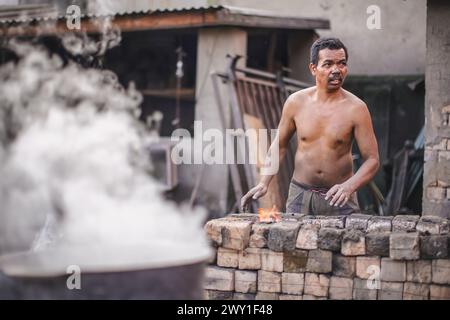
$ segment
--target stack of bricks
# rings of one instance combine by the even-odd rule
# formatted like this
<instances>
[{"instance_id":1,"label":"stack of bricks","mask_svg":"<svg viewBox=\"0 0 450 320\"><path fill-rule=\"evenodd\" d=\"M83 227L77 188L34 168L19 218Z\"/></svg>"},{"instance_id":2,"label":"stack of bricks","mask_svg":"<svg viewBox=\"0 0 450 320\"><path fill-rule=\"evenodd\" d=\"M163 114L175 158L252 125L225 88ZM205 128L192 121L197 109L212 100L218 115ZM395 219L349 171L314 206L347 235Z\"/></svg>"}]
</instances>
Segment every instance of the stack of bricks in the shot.
<instances>
[{"instance_id":1,"label":"stack of bricks","mask_svg":"<svg viewBox=\"0 0 450 320\"><path fill-rule=\"evenodd\" d=\"M440 172L434 172L434 174L431 174L427 180L426 187L426 199L431 202L435 203L449 201L450 199L450 182L448 179L448 175L440 175ZM433 145L425 147L425 162L430 164L434 162L441 163L450 161L450 138L441 138ZM450 112L450 106L443 108L449 112ZM449 169L443 168L444 171ZM433 170L438 170L438 167Z\"/></svg>"},{"instance_id":2,"label":"stack of bricks","mask_svg":"<svg viewBox=\"0 0 450 320\"><path fill-rule=\"evenodd\" d=\"M209 221L205 226L208 237L215 248L215 254L207 267L204 288L206 299L263 300L312 300L325 299L354 300L450 299L450 253L449 220L444 218L424 216L402 215L386 217L357 214L346 216L311 216L296 214L283 214L281 222L269 224L259 223L256 214L232 214L225 217Z\"/></svg>"}]
</instances>

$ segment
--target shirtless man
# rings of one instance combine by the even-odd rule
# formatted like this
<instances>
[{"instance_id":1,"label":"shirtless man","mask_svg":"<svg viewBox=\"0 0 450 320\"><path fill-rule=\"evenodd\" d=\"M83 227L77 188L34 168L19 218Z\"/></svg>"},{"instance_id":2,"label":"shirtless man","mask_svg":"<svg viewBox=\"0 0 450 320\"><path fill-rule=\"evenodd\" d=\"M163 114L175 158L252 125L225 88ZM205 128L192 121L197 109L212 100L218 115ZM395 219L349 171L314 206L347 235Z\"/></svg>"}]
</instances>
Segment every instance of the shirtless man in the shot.
<instances>
[{"instance_id":1,"label":"shirtless man","mask_svg":"<svg viewBox=\"0 0 450 320\"><path fill-rule=\"evenodd\" d=\"M292 94L285 103L278 129L279 157L281 163L286 153L290 139L296 131L298 144L295 157L295 168L289 190L286 211L316 215L339 215L360 212L356 196L356 191L371 180L379 168L378 146L372 125L370 113L365 103L354 95L341 87L348 72L347 67L348 54L346 48L339 39L334 38L318 39L311 47L311 60L309 67L317 85ZM263 175L258 185L251 189L241 200L241 209L245 211L250 201L266 195L269 184L274 175ZM355 138L364 162L354 175L351 149Z\"/></svg>"}]
</instances>

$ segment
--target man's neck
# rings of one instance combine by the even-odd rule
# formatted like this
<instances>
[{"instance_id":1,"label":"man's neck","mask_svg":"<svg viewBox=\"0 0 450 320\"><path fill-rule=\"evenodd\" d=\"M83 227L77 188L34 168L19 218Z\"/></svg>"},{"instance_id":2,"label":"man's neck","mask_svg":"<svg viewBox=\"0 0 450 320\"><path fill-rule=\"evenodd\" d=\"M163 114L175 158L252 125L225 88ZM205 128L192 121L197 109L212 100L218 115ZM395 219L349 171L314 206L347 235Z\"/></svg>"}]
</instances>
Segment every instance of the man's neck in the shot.
<instances>
[{"instance_id":1,"label":"man's neck","mask_svg":"<svg viewBox=\"0 0 450 320\"><path fill-rule=\"evenodd\" d=\"M314 95L314 100L321 102L328 102L336 100L341 98L342 96L342 89L340 88L336 90L332 91L329 91L329 90L325 88L321 88L318 86L316 86L316 91Z\"/></svg>"}]
</instances>

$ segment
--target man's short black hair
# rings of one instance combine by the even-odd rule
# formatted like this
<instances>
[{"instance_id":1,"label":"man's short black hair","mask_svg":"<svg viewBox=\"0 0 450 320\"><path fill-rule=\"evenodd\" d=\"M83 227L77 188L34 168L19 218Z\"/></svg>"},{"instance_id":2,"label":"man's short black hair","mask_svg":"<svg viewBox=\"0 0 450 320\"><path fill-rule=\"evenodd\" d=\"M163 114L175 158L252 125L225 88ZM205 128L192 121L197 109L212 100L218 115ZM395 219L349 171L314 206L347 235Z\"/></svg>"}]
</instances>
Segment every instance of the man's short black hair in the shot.
<instances>
[{"instance_id":1,"label":"man's short black hair","mask_svg":"<svg viewBox=\"0 0 450 320\"><path fill-rule=\"evenodd\" d=\"M317 65L319 58L319 51L326 48L333 50L344 49L347 61L348 59L348 54L347 49L343 43L337 38L319 38L319 39L315 41L311 47L310 58L311 63L315 65Z\"/></svg>"}]
</instances>

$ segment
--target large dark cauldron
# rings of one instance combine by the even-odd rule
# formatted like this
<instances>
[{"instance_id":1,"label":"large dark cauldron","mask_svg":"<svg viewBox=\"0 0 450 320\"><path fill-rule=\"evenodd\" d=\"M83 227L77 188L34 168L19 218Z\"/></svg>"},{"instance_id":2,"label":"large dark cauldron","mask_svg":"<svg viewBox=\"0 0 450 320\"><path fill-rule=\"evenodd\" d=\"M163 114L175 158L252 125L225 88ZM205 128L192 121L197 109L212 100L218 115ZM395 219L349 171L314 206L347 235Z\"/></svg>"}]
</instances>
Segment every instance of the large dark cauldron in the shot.
<instances>
[{"instance_id":1,"label":"large dark cauldron","mask_svg":"<svg viewBox=\"0 0 450 320\"><path fill-rule=\"evenodd\" d=\"M123 248L111 248L99 247L86 249L67 247L32 253L21 253L4 256L0 258L0 299L202 299L204 267L210 255L208 250L197 250L194 254L192 248L180 246L159 245L155 247L148 247L138 246ZM74 266L80 270L80 289L68 289L76 282L72 281L76 274L70 266Z\"/></svg>"}]
</instances>

